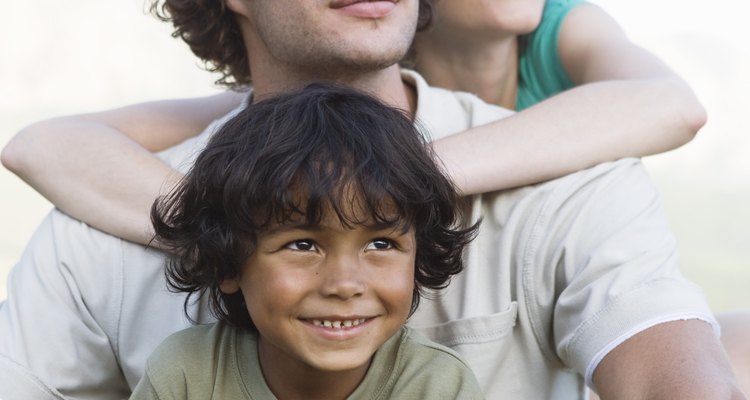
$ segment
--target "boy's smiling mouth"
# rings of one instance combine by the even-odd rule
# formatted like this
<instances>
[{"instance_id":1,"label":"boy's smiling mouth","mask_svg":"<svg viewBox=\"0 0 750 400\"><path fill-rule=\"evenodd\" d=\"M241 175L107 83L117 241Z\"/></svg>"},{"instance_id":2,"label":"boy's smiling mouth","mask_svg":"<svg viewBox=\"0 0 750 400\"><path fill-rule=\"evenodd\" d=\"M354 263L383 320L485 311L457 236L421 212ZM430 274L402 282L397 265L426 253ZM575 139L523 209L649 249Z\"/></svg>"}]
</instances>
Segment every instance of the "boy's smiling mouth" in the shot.
<instances>
[{"instance_id":1,"label":"boy's smiling mouth","mask_svg":"<svg viewBox=\"0 0 750 400\"><path fill-rule=\"evenodd\" d=\"M354 319L345 319L341 320L335 319L311 319L313 325L320 327L341 329L342 328L348 328L352 327L357 326L363 323L368 319L364 318L356 318Z\"/></svg>"}]
</instances>

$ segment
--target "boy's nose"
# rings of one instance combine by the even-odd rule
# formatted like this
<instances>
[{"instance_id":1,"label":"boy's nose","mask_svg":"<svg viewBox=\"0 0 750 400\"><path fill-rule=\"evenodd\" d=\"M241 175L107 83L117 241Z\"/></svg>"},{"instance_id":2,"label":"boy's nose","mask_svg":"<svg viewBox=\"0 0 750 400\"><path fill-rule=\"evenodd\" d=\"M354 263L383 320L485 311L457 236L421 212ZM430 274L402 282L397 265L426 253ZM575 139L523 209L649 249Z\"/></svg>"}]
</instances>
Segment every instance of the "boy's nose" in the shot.
<instances>
[{"instance_id":1,"label":"boy's nose","mask_svg":"<svg viewBox=\"0 0 750 400\"><path fill-rule=\"evenodd\" d=\"M365 273L358 257L354 256L338 256L335 255L327 257L324 267L321 272L324 276L321 282L321 293L325 296L334 296L345 300L353 297L360 296L366 292L367 286L365 279Z\"/></svg>"}]
</instances>

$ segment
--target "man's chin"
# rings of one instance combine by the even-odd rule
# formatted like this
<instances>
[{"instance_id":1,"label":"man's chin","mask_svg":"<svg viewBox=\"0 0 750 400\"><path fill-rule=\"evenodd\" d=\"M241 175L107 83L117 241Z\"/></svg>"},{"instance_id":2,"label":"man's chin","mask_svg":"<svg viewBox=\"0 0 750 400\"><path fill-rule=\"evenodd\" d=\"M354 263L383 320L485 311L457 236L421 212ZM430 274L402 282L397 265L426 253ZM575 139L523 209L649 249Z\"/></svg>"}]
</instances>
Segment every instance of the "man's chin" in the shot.
<instances>
[{"instance_id":1,"label":"man's chin","mask_svg":"<svg viewBox=\"0 0 750 400\"><path fill-rule=\"evenodd\" d=\"M377 73L382 72L389 68L396 66L406 53L403 51L395 51L385 54L348 54L347 57L329 57L325 60L318 60L318 62L309 62L299 66L312 76L328 77L332 80L339 81L343 79L362 77Z\"/></svg>"}]
</instances>

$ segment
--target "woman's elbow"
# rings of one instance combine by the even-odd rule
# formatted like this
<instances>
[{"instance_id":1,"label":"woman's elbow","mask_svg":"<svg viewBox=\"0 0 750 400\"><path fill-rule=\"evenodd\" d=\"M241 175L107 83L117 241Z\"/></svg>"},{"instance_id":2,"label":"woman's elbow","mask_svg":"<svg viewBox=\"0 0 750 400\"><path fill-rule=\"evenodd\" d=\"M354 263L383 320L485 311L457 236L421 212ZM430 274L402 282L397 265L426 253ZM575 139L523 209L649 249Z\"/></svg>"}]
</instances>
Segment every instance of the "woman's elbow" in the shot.
<instances>
[{"instance_id":1,"label":"woman's elbow","mask_svg":"<svg viewBox=\"0 0 750 400\"><path fill-rule=\"evenodd\" d=\"M692 140L699 131L699 130L703 128L707 121L707 112L704 106L695 98L686 108L686 110L683 114L683 118L688 141Z\"/></svg>"},{"instance_id":2,"label":"woman's elbow","mask_svg":"<svg viewBox=\"0 0 750 400\"><path fill-rule=\"evenodd\" d=\"M25 129L18 132L5 146L0 153L0 161L5 168L22 177L24 171L28 165L27 158L28 160L28 134Z\"/></svg>"},{"instance_id":3,"label":"woman's elbow","mask_svg":"<svg viewBox=\"0 0 750 400\"><path fill-rule=\"evenodd\" d=\"M0 161L3 166L21 178L27 181L39 173L40 168L48 161L52 149L59 146L54 140L54 135L49 135L50 131L47 121L40 121L27 126L18 131L5 146L0 154Z\"/></svg>"},{"instance_id":4,"label":"woman's elbow","mask_svg":"<svg viewBox=\"0 0 750 400\"><path fill-rule=\"evenodd\" d=\"M680 80L674 83L678 86L674 91L676 110L681 128L677 130L681 133L679 140L684 144L690 142L704 126L707 121L707 112L705 108L693 91L684 81Z\"/></svg>"}]
</instances>

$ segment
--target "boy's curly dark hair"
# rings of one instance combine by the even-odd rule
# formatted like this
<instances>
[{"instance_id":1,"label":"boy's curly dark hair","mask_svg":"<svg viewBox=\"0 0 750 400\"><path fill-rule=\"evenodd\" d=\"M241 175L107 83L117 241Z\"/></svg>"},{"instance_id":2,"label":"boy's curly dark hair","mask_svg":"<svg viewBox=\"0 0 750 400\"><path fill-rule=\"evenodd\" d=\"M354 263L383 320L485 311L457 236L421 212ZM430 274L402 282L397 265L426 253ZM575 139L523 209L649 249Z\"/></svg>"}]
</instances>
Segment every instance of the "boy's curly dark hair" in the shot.
<instances>
[{"instance_id":1,"label":"boy's curly dark hair","mask_svg":"<svg viewBox=\"0 0 750 400\"><path fill-rule=\"evenodd\" d=\"M251 77L248 58L241 31L233 13L223 0L152 0L149 8L150 12L162 21L170 22L174 25L173 37L179 37L187 43L193 53L203 61L205 69L222 75L215 83L232 87L250 85ZM432 16L432 0L419 0L419 17L417 30L425 29L430 24Z\"/></svg>"},{"instance_id":2,"label":"boy's curly dark hair","mask_svg":"<svg viewBox=\"0 0 750 400\"><path fill-rule=\"evenodd\" d=\"M311 225L318 224L326 210L333 210L342 223L350 225L362 223L349 214L352 189L366 216L379 225L404 229L414 228L416 242L415 283L411 313L415 310L424 289L440 289L447 285L451 277L463 270L462 251L477 231L478 223L466 229L462 211L462 202L453 185L437 165L426 140L404 112L384 105L374 98L351 89L314 83L300 91L285 94L256 103L243 110L212 137L190 171L172 193L154 202L151 212L157 240L173 253L167 269L168 282L175 291L187 292L186 309L193 294L207 294L211 310L218 319L253 330L241 293L225 294L218 289L224 280L238 277L255 248L258 235L271 226L303 218Z\"/></svg>"}]
</instances>

